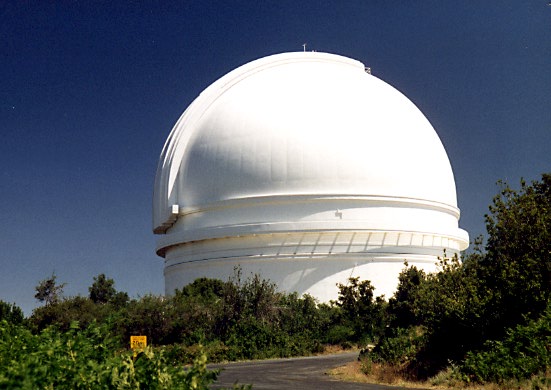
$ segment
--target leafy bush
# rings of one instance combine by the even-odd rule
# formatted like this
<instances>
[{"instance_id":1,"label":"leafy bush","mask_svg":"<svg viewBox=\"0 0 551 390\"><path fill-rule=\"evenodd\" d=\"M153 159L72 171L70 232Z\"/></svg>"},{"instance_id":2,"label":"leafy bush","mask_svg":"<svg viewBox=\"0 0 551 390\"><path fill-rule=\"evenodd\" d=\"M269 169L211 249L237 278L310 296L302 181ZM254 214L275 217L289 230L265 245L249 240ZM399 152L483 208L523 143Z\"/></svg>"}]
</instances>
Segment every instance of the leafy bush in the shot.
<instances>
[{"instance_id":1,"label":"leafy bush","mask_svg":"<svg viewBox=\"0 0 551 390\"><path fill-rule=\"evenodd\" d=\"M85 327L93 322L103 322L111 312L108 306L94 304L90 299L79 296L69 298L61 298L56 302L34 309L32 315L29 319L29 325L35 333L39 332L50 326L54 326L63 331L68 331L72 323L76 321L83 327Z\"/></svg>"},{"instance_id":2,"label":"leafy bush","mask_svg":"<svg viewBox=\"0 0 551 390\"><path fill-rule=\"evenodd\" d=\"M185 286L180 290L175 290L175 297L195 297L200 299L205 302L214 302L220 299L224 296L225 283L220 280L202 277Z\"/></svg>"},{"instance_id":3,"label":"leafy bush","mask_svg":"<svg viewBox=\"0 0 551 390\"><path fill-rule=\"evenodd\" d=\"M388 335L378 343L372 352L362 351L362 355L368 355L374 362L383 362L395 365L403 365L409 363L415 359L424 341L423 329L419 327L412 327L405 329L403 328L391 329L392 335Z\"/></svg>"},{"instance_id":4,"label":"leafy bush","mask_svg":"<svg viewBox=\"0 0 551 390\"><path fill-rule=\"evenodd\" d=\"M339 292L338 299L335 304L341 309L342 317L341 324L353 330L352 341L362 341L373 340L379 337L386 325L386 303L382 297L374 298L374 288L370 281L367 280L361 281L357 278L349 278L347 284L338 284Z\"/></svg>"},{"instance_id":5,"label":"leafy bush","mask_svg":"<svg viewBox=\"0 0 551 390\"><path fill-rule=\"evenodd\" d=\"M124 340L129 340L131 335L147 335L149 344L156 345L165 345L174 341L166 338L170 333L171 320L170 315L170 301L161 296L148 294L137 300L130 301L127 306L118 313L115 323L115 332Z\"/></svg>"},{"instance_id":6,"label":"leafy bush","mask_svg":"<svg viewBox=\"0 0 551 390\"><path fill-rule=\"evenodd\" d=\"M485 344L486 350L478 352L469 352L461 368L461 372L471 381L482 382L490 381L500 383L510 379L530 379L533 375L543 373L551 364L551 302L540 319L530 321L527 325L520 325L508 330L505 339L497 341L489 341Z\"/></svg>"},{"instance_id":7,"label":"leafy bush","mask_svg":"<svg viewBox=\"0 0 551 390\"><path fill-rule=\"evenodd\" d=\"M486 251L481 257L480 262L481 267L480 277L491 297L482 316L488 320L485 326L486 338L498 340L504 337L506 330L524 322L525 317L537 319L545 309L551 293L551 174L543 174L541 180L528 183L521 181L520 190L514 190L502 183L501 189L490 207L490 214L486 216L486 224L488 232Z\"/></svg>"},{"instance_id":8,"label":"leafy bush","mask_svg":"<svg viewBox=\"0 0 551 390\"><path fill-rule=\"evenodd\" d=\"M408 361L408 371L424 379L445 370L450 364L461 365L465 359L463 370L472 381L504 381L509 378L525 379L544 371L550 364L548 355L550 342L546 335L548 330L544 313L551 297L551 174L543 174L541 180L530 183L522 182L518 191L504 185L490 207L490 214L485 217L488 235L485 247L482 239L475 240L475 251L462 259L442 257L440 272L427 274L410 267L400 275L398 290L389 303L390 328L415 329L418 325L424 328L423 338L415 342L415 356L411 356L407 338L388 331L380 340L376 350L378 358L391 363Z\"/></svg>"},{"instance_id":9,"label":"leafy bush","mask_svg":"<svg viewBox=\"0 0 551 390\"><path fill-rule=\"evenodd\" d=\"M198 344L204 345L212 361L305 355L323 351L325 343L349 346L363 338L372 338L375 333L374 329L381 329L384 316L384 302L373 299L371 283L355 279L351 285L342 286L340 305L319 304L310 296L299 297L297 293L285 294L277 291L276 285L253 274L244 280L238 268L233 278L226 282L204 278L199 279L168 297L149 295L127 301L125 293L115 292L113 280L100 273L90 288L90 297L60 297L34 310L29 320L30 327L35 334L53 325L61 331L69 331L73 321L78 321L84 328L95 321L108 324L113 339L119 347L125 346L131 335L145 335L152 346L168 346L166 353L170 362L189 363L197 356L195 349Z\"/></svg>"},{"instance_id":10,"label":"leafy bush","mask_svg":"<svg viewBox=\"0 0 551 390\"><path fill-rule=\"evenodd\" d=\"M339 345L347 341L355 338L355 331L351 327L346 325L342 325L338 323L331 327L330 327L324 337L324 340L329 344L335 345Z\"/></svg>"},{"instance_id":11,"label":"leafy bush","mask_svg":"<svg viewBox=\"0 0 551 390\"><path fill-rule=\"evenodd\" d=\"M134 359L131 351L116 351L116 341L110 338L105 328L93 324L84 330L80 330L75 322L68 332L61 332L51 327L36 335L24 328L3 321L0 325L0 388L45 389L119 389L206 389L216 378L216 372L206 370L206 358L204 354L199 355L192 366L187 371L169 364L162 350L153 351L149 346Z\"/></svg>"},{"instance_id":12,"label":"leafy bush","mask_svg":"<svg viewBox=\"0 0 551 390\"><path fill-rule=\"evenodd\" d=\"M23 311L19 307L14 304L10 304L1 300L0 301L0 321L4 320L10 323L17 324L22 324L24 321L24 316Z\"/></svg>"},{"instance_id":13,"label":"leafy bush","mask_svg":"<svg viewBox=\"0 0 551 390\"><path fill-rule=\"evenodd\" d=\"M479 298L476 264L472 265L468 262L461 263L457 257L446 258L445 253L440 262L440 272L427 274L413 267L407 268L400 274L398 289L388 306L390 325L378 343L374 351L380 361L386 361L391 364L400 364L408 362L408 372L415 373L421 377L426 378L435 374L452 362L460 361L471 347L480 344L482 325L480 315L484 300ZM421 328L423 337L418 336Z\"/></svg>"},{"instance_id":14,"label":"leafy bush","mask_svg":"<svg viewBox=\"0 0 551 390\"><path fill-rule=\"evenodd\" d=\"M89 288L89 297L95 304L104 304L109 303L117 307L122 307L126 305L129 300L128 294L124 292L118 292L114 287L115 283L113 279L107 277L103 273L93 278L94 282Z\"/></svg>"},{"instance_id":15,"label":"leafy bush","mask_svg":"<svg viewBox=\"0 0 551 390\"><path fill-rule=\"evenodd\" d=\"M422 293L423 286L426 282L427 276L425 272L416 268L415 266L409 267L406 261L405 269L399 274L397 290L393 296L389 299L388 312L390 319L390 327L395 328L406 328L412 326L420 325L421 321L421 307L419 307L419 303Z\"/></svg>"}]
</instances>

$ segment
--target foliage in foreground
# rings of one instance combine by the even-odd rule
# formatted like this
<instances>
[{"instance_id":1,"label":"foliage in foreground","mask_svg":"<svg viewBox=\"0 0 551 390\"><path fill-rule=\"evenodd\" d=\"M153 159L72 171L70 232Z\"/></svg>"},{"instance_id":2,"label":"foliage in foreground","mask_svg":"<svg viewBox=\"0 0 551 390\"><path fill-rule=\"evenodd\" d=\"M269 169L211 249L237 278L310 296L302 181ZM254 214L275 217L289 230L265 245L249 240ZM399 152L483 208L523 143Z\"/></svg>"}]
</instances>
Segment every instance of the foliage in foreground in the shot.
<instances>
[{"instance_id":1,"label":"foliage in foreground","mask_svg":"<svg viewBox=\"0 0 551 390\"><path fill-rule=\"evenodd\" d=\"M134 358L131 351L117 351L115 342L109 335L105 327L101 327L94 324L81 331L76 323L66 332L62 332L50 327L35 335L21 326L10 324L4 321L0 324L0 389L104 389L206 389L216 378L216 372L206 370L206 358L203 353L188 370L168 364L163 349L156 350L148 347Z\"/></svg>"}]
</instances>

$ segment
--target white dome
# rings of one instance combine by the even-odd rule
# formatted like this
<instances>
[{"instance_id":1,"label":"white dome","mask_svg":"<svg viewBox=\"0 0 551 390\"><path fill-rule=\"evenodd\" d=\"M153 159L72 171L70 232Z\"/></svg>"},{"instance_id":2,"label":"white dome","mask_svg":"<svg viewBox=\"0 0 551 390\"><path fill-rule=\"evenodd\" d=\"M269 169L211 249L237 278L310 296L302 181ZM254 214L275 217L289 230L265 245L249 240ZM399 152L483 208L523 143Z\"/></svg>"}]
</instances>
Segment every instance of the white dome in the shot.
<instances>
[{"instance_id":1,"label":"white dome","mask_svg":"<svg viewBox=\"0 0 551 390\"><path fill-rule=\"evenodd\" d=\"M184 264L180 253L183 249L188 260L192 251L199 260L220 261L220 253L229 250L226 244L210 255L209 240L241 238L240 245L233 241L230 258L240 262L260 254L243 249L244 237L271 234L316 234L321 232L409 234L410 245L425 236L439 237L441 244L433 245L432 252L448 248L455 252L466 248L469 236L457 226L459 217L453 173L443 145L429 122L416 106L396 89L366 72L363 63L340 56L323 53L298 52L274 55L251 62L229 73L208 87L186 110L170 134L161 156L156 176L153 219L155 232L164 234L159 241L158 253L170 260L166 267ZM170 250L176 256L171 261Z\"/></svg>"}]
</instances>

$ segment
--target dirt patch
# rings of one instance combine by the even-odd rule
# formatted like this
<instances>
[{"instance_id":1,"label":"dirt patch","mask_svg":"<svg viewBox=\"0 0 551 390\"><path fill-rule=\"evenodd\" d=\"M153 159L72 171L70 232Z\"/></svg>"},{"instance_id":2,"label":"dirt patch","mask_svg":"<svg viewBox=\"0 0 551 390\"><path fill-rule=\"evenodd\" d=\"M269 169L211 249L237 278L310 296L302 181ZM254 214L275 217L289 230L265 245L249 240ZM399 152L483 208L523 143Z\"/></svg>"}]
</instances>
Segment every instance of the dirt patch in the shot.
<instances>
[{"instance_id":1,"label":"dirt patch","mask_svg":"<svg viewBox=\"0 0 551 390\"><path fill-rule=\"evenodd\" d=\"M433 389L442 389L445 387L440 387L432 386L425 382L411 382L404 379L397 370L390 367L385 367L375 364L371 364L368 374L364 373L366 369L362 362L356 361L343 366L338 367L330 371L329 374L332 375L340 380L354 382L383 384L408 388Z\"/></svg>"},{"instance_id":2,"label":"dirt patch","mask_svg":"<svg viewBox=\"0 0 551 390\"><path fill-rule=\"evenodd\" d=\"M346 365L338 367L330 371L329 374L340 380L345 381L357 382L364 383L370 383L369 377L362 373L360 369L360 362L352 362Z\"/></svg>"},{"instance_id":3,"label":"dirt patch","mask_svg":"<svg viewBox=\"0 0 551 390\"><path fill-rule=\"evenodd\" d=\"M321 353L315 355L321 355L336 354L340 353L357 352L358 352L359 355L360 349L356 347L352 348L345 349L340 346L336 345L326 345Z\"/></svg>"},{"instance_id":4,"label":"dirt patch","mask_svg":"<svg viewBox=\"0 0 551 390\"><path fill-rule=\"evenodd\" d=\"M491 383L482 385L477 384L467 385L450 379L448 374L445 371L432 378L427 381L419 382L409 381L404 378L397 369L373 363L367 368L363 362L355 361L333 369L328 372L328 374L339 380L349 382L367 383L389 385L412 389L449 390L502 390L506 389L513 390L525 389L527 390L533 387L528 383L511 383L507 385L502 384L500 385ZM551 387L541 387L546 389Z\"/></svg>"}]
</instances>

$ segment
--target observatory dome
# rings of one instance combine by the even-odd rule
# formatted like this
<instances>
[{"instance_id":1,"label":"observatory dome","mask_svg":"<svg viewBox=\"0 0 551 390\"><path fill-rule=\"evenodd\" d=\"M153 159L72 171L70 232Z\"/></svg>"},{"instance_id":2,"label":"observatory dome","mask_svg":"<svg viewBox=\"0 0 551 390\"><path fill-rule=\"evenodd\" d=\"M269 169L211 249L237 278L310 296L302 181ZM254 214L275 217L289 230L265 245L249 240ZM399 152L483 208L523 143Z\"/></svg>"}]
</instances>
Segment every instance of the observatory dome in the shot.
<instances>
[{"instance_id":1,"label":"observatory dome","mask_svg":"<svg viewBox=\"0 0 551 390\"><path fill-rule=\"evenodd\" d=\"M228 279L235 266L272 280L283 290L312 294L323 301L336 297L336 282L345 283L350 275L372 280L378 292L391 296L404 261L430 271L445 249L450 255L468 247L468 234L458 227L459 216L453 172L445 150L435 130L417 107L395 88L368 73L361 62L337 55L313 52L299 52L274 55L251 62L225 75L202 92L182 115L171 132L160 157L155 183L153 213L154 232L160 234L156 253L165 258L165 287L168 293L202 276Z\"/></svg>"}]
</instances>

